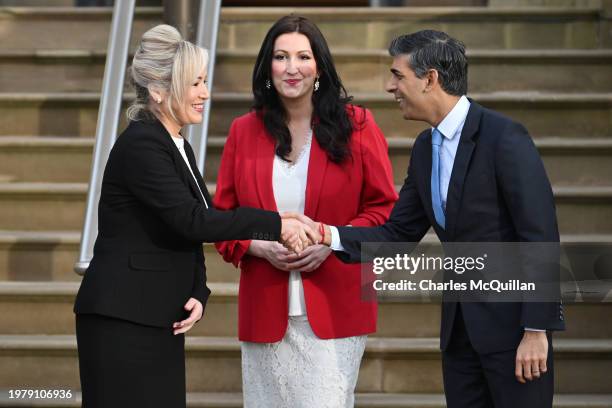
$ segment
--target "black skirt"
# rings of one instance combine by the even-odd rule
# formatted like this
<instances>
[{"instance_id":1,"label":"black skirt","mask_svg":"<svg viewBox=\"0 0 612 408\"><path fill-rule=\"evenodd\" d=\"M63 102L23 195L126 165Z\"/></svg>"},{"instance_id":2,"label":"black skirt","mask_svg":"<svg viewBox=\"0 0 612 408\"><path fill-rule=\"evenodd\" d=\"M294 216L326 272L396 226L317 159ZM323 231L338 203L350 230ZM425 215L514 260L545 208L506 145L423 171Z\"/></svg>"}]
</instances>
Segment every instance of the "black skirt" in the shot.
<instances>
[{"instance_id":1,"label":"black skirt","mask_svg":"<svg viewBox=\"0 0 612 408\"><path fill-rule=\"evenodd\" d=\"M186 406L184 334L174 336L171 328L161 328L146 326L118 319L97 315L81 314L76 316L76 328L83 407L88 408L119 408L123 407L162 408L181 408Z\"/></svg>"}]
</instances>

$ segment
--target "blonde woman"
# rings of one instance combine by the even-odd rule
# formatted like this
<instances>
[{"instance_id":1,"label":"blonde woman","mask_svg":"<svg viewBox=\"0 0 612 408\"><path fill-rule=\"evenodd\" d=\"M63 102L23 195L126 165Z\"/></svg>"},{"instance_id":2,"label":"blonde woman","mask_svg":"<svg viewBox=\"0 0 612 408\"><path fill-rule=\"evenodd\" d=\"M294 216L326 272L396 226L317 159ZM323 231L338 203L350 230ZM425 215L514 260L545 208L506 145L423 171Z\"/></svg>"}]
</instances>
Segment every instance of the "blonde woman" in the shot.
<instances>
[{"instance_id":1,"label":"blonde woman","mask_svg":"<svg viewBox=\"0 0 612 408\"><path fill-rule=\"evenodd\" d=\"M293 219L282 220L276 212L242 207L232 211L217 211L196 166L193 151L180 134L182 126L202 121L203 102L210 97L206 84L207 52L183 40L177 30L167 25L158 25L144 34L133 60L131 74L138 98L128 110L129 124L112 148L105 170L99 206L99 230L92 260L81 285L75 305L76 325L83 405L89 407L186 407L184 335L201 317L210 292L207 287L202 243L230 239L251 239L278 240L282 236L299 250L309 232L311 240L316 240L316 234Z\"/></svg>"}]
</instances>

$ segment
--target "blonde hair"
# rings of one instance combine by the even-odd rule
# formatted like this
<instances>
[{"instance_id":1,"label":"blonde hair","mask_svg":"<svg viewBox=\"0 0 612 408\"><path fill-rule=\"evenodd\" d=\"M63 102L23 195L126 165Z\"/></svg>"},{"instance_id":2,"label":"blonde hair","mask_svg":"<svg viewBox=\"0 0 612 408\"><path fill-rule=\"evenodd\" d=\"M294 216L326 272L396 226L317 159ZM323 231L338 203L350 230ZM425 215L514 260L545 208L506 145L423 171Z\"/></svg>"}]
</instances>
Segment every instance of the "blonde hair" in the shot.
<instances>
[{"instance_id":1,"label":"blonde hair","mask_svg":"<svg viewBox=\"0 0 612 408\"><path fill-rule=\"evenodd\" d=\"M136 99L128 108L126 113L129 120L139 120L148 114L152 114L149 104L151 97L149 89L152 89L165 92L168 96L166 101L169 113L177 121L172 105L183 107L186 92L196 79L199 73L207 67L208 59L208 53L206 49L195 45L183 39L177 29L169 25L162 24L154 27L144 33L133 59L129 72L131 81L136 91Z\"/></svg>"}]
</instances>

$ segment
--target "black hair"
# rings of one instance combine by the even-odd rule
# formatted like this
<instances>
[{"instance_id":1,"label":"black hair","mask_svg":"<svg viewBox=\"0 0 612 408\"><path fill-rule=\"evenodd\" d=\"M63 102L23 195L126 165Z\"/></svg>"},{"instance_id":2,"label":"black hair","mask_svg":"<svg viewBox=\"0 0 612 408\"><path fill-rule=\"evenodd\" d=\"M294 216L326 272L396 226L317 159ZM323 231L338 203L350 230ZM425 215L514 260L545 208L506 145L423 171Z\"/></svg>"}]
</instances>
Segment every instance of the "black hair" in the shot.
<instances>
[{"instance_id":1,"label":"black hair","mask_svg":"<svg viewBox=\"0 0 612 408\"><path fill-rule=\"evenodd\" d=\"M347 93L337 73L327 42L317 26L305 17L293 15L288 15L278 20L267 33L260 48L253 71L252 87L254 96L254 109L261 118L267 131L276 141L276 154L285 161L291 151L291 135L286 123L287 115L284 107L274 87L266 89L266 81L271 81L271 67L275 41L282 34L297 32L306 36L309 40L319 73L319 89L312 95L313 109L313 133L318 143L326 152L330 160L336 163L342 163L350 154L348 146L353 129L353 125L346 107L352 99Z\"/></svg>"},{"instance_id":2,"label":"black hair","mask_svg":"<svg viewBox=\"0 0 612 408\"><path fill-rule=\"evenodd\" d=\"M398 55L408 55L410 67L418 78L422 78L430 69L435 69L438 73L439 83L443 90L450 95L461 96L466 94L468 86L467 80L468 66L464 44L443 32L432 30L423 30L411 34L403 35L394 39L389 46L389 54L394 57Z\"/></svg>"}]
</instances>

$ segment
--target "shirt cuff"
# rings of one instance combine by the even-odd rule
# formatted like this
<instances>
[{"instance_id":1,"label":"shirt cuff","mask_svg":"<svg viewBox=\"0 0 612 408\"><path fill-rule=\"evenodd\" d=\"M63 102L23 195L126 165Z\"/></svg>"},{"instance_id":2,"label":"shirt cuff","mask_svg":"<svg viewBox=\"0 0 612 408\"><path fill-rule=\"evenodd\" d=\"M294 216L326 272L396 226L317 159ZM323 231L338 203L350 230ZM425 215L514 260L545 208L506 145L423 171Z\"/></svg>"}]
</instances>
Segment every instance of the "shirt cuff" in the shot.
<instances>
[{"instance_id":1,"label":"shirt cuff","mask_svg":"<svg viewBox=\"0 0 612 408\"><path fill-rule=\"evenodd\" d=\"M537 329L525 327L524 329L525 331L538 332L546 332L546 330L542 329Z\"/></svg>"},{"instance_id":2,"label":"shirt cuff","mask_svg":"<svg viewBox=\"0 0 612 408\"><path fill-rule=\"evenodd\" d=\"M330 226L331 236L331 241L330 248L335 251L344 251L344 249L341 243L338 230L335 226Z\"/></svg>"}]
</instances>

